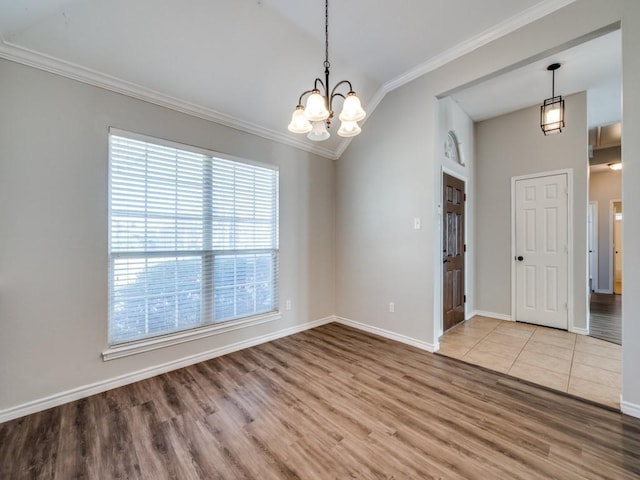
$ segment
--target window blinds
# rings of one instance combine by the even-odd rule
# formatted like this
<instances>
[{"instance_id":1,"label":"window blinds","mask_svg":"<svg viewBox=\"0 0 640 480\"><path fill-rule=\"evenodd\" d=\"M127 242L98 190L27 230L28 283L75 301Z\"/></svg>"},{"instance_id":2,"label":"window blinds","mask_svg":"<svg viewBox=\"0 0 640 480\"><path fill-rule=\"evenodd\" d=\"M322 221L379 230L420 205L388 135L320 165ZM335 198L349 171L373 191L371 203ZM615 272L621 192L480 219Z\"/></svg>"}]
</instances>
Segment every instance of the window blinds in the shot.
<instances>
[{"instance_id":1,"label":"window blinds","mask_svg":"<svg viewBox=\"0 0 640 480\"><path fill-rule=\"evenodd\" d=\"M217 157L178 146L158 144L142 139L110 134L109 344L121 343L277 310L278 300L278 173L275 169Z\"/></svg>"}]
</instances>

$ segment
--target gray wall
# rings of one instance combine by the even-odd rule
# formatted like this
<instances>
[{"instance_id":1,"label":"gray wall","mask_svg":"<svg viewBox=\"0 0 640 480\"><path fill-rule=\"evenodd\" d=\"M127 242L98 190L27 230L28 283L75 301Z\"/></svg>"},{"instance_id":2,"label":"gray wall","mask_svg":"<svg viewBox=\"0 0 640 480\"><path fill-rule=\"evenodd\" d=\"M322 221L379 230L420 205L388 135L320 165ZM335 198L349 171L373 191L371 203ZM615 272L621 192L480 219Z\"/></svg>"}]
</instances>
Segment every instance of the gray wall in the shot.
<instances>
[{"instance_id":1,"label":"gray wall","mask_svg":"<svg viewBox=\"0 0 640 480\"><path fill-rule=\"evenodd\" d=\"M434 297L440 294L434 278L439 232L435 226L437 197L434 192L439 181L437 97L454 88L493 73L613 23L623 21L623 202L628 212L640 207L640 90L633 87L640 84L640 3L635 0L577 0L563 9L484 46L387 95L338 164L337 188L334 192L334 166L331 162L240 132L108 92L0 60L0 344L0 409L94 382L124 374L337 312L365 324L377 325L436 344ZM277 324L271 324L103 364L98 357L106 342L106 128L110 125L238 155L278 163L281 167L281 200L282 299L292 297L294 308ZM640 416L640 322L635 321L640 307L639 295L623 296L623 408ZM337 286L345 289L333 305L333 194L337 195ZM630 246L640 235L640 215L625 217L624 242ZM624 268L624 286L629 291L640 291L640 268ZM640 265L640 251L628 248L624 260L627 266ZM385 314L387 301L400 297L400 311L394 316ZM423 230L412 230L412 217L422 216ZM398 118L409 119L398 126Z\"/></svg>"},{"instance_id":2,"label":"gray wall","mask_svg":"<svg viewBox=\"0 0 640 480\"><path fill-rule=\"evenodd\" d=\"M417 106L428 101L416 81L401 89L388 94L367 122L362 134L353 143L337 163L337 316L426 342L433 338L428 329L433 307L433 267L431 253L434 225L432 193L434 189L431 160L425 153L429 146L425 138L425 131L436 127ZM393 120L403 118L409 110L415 122L403 122L400 126ZM422 219L422 229L415 230L412 223L415 216ZM388 302L395 302L395 313L389 313ZM420 321L415 317L419 311L421 316Z\"/></svg>"},{"instance_id":3,"label":"gray wall","mask_svg":"<svg viewBox=\"0 0 640 480\"><path fill-rule=\"evenodd\" d=\"M575 39L618 22L622 23L624 76L623 89L623 162L629 162L623 169L623 202L627 210L640 207L640 136L640 90L633 85L640 85L640 3L635 0L577 0L560 10L480 48L388 94L366 123L361 136L356 139L338 162L337 185L337 314L369 326L379 326L399 334L410 336L436 346L438 310L433 300L441 294L438 283L434 279L438 254L439 230L435 224L438 198L434 193L439 179L437 112L437 98L458 87L552 50L557 51ZM640 296L625 295L623 299L623 407L640 415L640 378L637 373L640 362L640 322L634 322L635 312L640 311ZM640 236L640 216L625 218L624 241L628 245ZM640 269L625 268L623 282L628 291L640 290ZM404 300L401 315L386 313L386 303L399 293ZM411 231L409 221L416 213L423 217L423 231ZM640 251L634 253L627 249L624 265L640 265ZM583 290L586 296L586 252ZM586 214L580 220L586 233ZM586 212L586 185L582 194Z\"/></svg>"},{"instance_id":4,"label":"gray wall","mask_svg":"<svg viewBox=\"0 0 640 480\"><path fill-rule=\"evenodd\" d=\"M623 207L626 212L623 222L623 244L628 246L636 245L640 235L640 163L640 89L636 87L640 84L640 3L636 0L625 0L621 2L624 8L622 18L623 64L623 85L622 156L623 166L622 175ZM637 317L640 310L640 257L640 249L628 247L623 254L623 284L626 292L630 293L623 296L622 306L623 356L623 390L622 409L640 417L640 324Z\"/></svg>"},{"instance_id":5,"label":"gray wall","mask_svg":"<svg viewBox=\"0 0 640 480\"><path fill-rule=\"evenodd\" d=\"M35 400L160 365L330 316L335 312L334 289L335 162L232 129L5 60L0 60L0 267L0 411ZM293 310L282 312L281 320L103 363L99 354L107 347L107 325L108 137L109 126L274 164L280 166L280 304L291 298Z\"/></svg>"},{"instance_id":6,"label":"gray wall","mask_svg":"<svg viewBox=\"0 0 640 480\"><path fill-rule=\"evenodd\" d=\"M608 169L606 171L591 173L589 180L589 202L596 201L598 209L597 215L598 229L597 235L598 257L598 291L606 291L611 294L613 285L611 282L612 267L610 264L610 255L612 248L611 244L610 205L611 200L620 200L622 197L622 178L621 171L615 171Z\"/></svg>"},{"instance_id":7,"label":"gray wall","mask_svg":"<svg viewBox=\"0 0 640 480\"><path fill-rule=\"evenodd\" d=\"M565 97L566 111L566 127L560 135L544 136L539 127L539 105L484 121L476 124L476 150L477 172L476 179L477 201L477 251L476 304L478 310L506 315L511 315L511 182L511 177L564 169L573 169L573 319L568 325L586 330L586 280L587 276L586 251L586 230L585 221L587 209L588 144L586 113L586 93L581 93Z\"/></svg>"}]
</instances>

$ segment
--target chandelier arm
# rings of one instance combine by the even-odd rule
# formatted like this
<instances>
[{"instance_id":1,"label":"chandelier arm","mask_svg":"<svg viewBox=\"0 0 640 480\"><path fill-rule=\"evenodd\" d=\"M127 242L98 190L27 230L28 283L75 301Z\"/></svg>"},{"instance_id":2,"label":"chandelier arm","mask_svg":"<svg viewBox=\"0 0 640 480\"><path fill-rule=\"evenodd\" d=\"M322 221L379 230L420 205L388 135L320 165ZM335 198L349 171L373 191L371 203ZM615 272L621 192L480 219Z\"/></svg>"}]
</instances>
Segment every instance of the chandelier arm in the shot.
<instances>
[{"instance_id":1,"label":"chandelier arm","mask_svg":"<svg viewBox=\"0 0 640 480\"><path fill-rule=\"evenodd\" d=\"M328 88L328 80L326 84L320 78L316 78L314 82L314 88L315 90L319 90L318 88L318 84L319 84L323 87L325 96L326 96Z\"/></svg>"},{"instance_id":2,"label":"chandelier arm","mask_svg":"<svg viewBox=\"0 0 640 480\"><path fill-rule=\"evenodd\" d=\"M353 92L353 88L351 82L347 80L342 80L335 85L331 92L331 97L335 96L336 95L336 91L341 85L346 84L349 86L349 92ZM340 95L343 96L344 99L344 95Z\"/></svg>"}]
</instances>

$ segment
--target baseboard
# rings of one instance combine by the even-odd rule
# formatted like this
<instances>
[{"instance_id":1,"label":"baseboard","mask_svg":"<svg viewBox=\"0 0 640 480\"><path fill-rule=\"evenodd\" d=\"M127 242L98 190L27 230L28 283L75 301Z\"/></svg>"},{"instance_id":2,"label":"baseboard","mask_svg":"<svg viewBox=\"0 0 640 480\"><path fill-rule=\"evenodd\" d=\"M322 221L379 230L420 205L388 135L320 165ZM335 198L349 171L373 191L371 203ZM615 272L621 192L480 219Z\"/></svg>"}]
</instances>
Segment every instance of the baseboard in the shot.
<instances>
[{"instance_id":1,"label":"baseboard","mask_svg":"<svg viewBox=\"0 0 640 480\"><path fill-rule=\"evenodd\" d=\"M377 327L372 326L352 320L340 317L335 317L335 322L347 326L386 338L400 342L432 353L440 348L436 341L435 345L410 337Z\"/></svg>"},{"instance_id":2,"label":"baseboard","mask_svg":"<svg viewBox=\"0 0 640 480\"><path fill-rule=\"evenodd\" d=\"M0 411L0 423L38 412L96 394L149 378L210 359L264 343L327 324L335 321L334 315L325 318L290 327L270 334L253 338L162 364L113 378L58 393L44 398L6 409Z\"/></svg>"},{"instance_id":3,"label":"baseboard","mask_svg":"<svg viewBox=\"0 0 640 480\"><path fill-rule=\"evenodd\" d=\"M597 289L596 288L595 293L604 294L613 294L613 291L608 289Z\"/></svg>"},{"instance_id":4,"label":"baseboard","mask_svg":"<svg viewBox=\"0 0 640 480\"><path fill-rule=\"evenodd\" d=\"M487 317L500 320L509 321L513 321L511 315L509 315L479 310L475 310L472 315L475 315Z\"/></svg>"},{"instance_id":5,"label":"baseboard","mask_svg":"<svg viewBox=\"0 0 640 480\"><path fill-rule=\"evenodd\" d=\"M622 413L631 416L638 418L640 418L640 405L627 402L621 399L620 405Z\"/></svg>"},{"instance_id":6,"label":"baseboard","mask_svg":"<svg viewBox=\"0 0 640 480\"><path fill-rule=\"evenodd\" d=\"M582 335L588 335L589 333L588 329L579 327L571 327L569 330L570 332Z\"/></svg>"}]
</instances>

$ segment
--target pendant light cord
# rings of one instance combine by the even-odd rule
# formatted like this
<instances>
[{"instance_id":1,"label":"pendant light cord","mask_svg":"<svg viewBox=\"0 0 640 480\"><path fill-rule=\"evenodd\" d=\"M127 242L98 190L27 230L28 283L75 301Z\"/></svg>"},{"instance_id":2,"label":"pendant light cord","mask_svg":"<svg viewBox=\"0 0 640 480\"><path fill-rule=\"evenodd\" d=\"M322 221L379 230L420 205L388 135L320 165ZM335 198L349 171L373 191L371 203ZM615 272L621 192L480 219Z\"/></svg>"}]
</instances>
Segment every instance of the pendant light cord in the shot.
<instances>
[{"instance_id":1,"label":"pendant light cord","mask_svg":"<svg viewBox=\"0 0 640 480\"><path fill-rule=\"evenodd\" d=\"M325 60L324 65L326 69L329 69L330 65L328 53L329 49L328 32L328 0L325 0Z\"/></svg>"}]
</instances>

